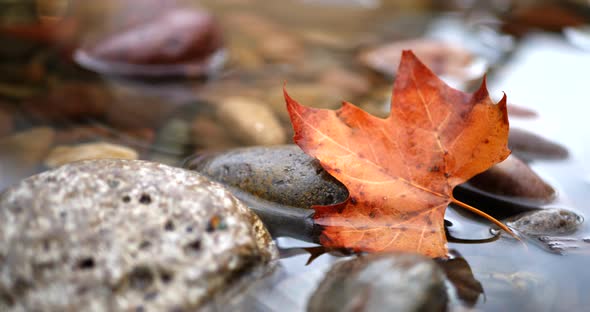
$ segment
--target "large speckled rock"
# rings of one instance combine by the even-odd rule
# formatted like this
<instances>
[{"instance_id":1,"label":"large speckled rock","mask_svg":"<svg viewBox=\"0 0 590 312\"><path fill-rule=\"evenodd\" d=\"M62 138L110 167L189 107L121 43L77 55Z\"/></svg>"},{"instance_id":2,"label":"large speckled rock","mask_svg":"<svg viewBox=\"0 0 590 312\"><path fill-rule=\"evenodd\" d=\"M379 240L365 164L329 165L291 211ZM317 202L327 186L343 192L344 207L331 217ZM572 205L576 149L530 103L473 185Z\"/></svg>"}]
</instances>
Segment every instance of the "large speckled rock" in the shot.
<instances>
[{"instance_id":1,"label":"large speckled rock","mask_svg":"<svg viewBox=\"0 0 590 312\"><path fill-rule=\"evenodd\" d=\"M216 298L222 298L233 289L261 273L276 256L276 248L258 218L221 186L196 173L155 163L131 160L95 160L74 163L31 177L8 189L0 197L0 311L8 311L115 311L178 311L213 308Z\"/></svg>"},{"instance_id":2,"label":"large speckled rock","mask_svg":"<svg viewBox=\"0 0 590 312\"><path fill-rule=\"evenodd\" d=\"M308 311L312 312L317 311L325 312L336 311L445 311L447 300L447 295L443 272L434 261L416 254L394 253L392 254L373 254L338 263L328 273L311 298L308 304Z\"/></svg>"}]
</instances>

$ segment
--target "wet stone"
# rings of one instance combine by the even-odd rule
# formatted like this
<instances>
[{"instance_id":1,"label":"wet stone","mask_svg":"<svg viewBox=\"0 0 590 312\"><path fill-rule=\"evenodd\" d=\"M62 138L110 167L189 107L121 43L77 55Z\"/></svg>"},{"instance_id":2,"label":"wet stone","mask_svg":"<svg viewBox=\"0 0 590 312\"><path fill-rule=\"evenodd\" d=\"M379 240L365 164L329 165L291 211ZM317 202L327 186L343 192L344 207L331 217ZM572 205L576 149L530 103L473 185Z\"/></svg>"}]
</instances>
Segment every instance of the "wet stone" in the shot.
<instances>
[{"instance_id":1,"label":"wet stone","mask_svg":"<svg viewBox=\"0 0 590 312\"><path fill-rule=\"evenodd\" d=\"M217 108L216 117L225 127L228 131L230 135L243 144L248 145L269 145L284 144L286 141L286 134L278 119L272 110L266 105L256 100L243 97L230 97L222 101Z\"/></svg>"},{"instance_id":2,"label":"wet stone","mask_svg":"<svg viewBox=\"0 0 590 312\"><path fill-rule=\"evenodd\" d=\"M446 289L443 272L433 260L414 254L393 253L395 254L373 254L338 263L328 272L308 303L308 311L434 311L444 311L447 303Z\"/></svg>"},{"instance_id":3,"label":"wet stone","mask_svg":"<svg viewBox=\"0 0 590 312\"><path fill-rule=\"evenodd\" d=\"M258 218L221 186L196 173L155 163L131 160L95 160L74 163L27 178L0 194L0 310L28 311L33 310L68 311L92 309L96 311L161 311L207 309L209 303L250 282L267 268L276 255L276 248Z\"/></svg>"},{"instance_id":4,"label":"wet stone","mask_svg":"<svg viewBox=\"0 0 590 312\"><path fill-rule=\"evenodd\" d=\"M566 159L569 155L568 150L563 146L557 143L525 130L515 128L511 128L509 134L509 147L514 154L524 159Z\"/></svg>"},{"instance_id":5,"label":"wet stone","mask_svg":"<svg viewBox=\"0 0 590 312\"><path fill-rule=\"evenodd\" d=\"M184 8L164 10L157 16L126 29L118 29L105 38L92 45L88 45L77 51L75 55L75 60L84 67L102 73L119 75L157 77L162 76L198 76L207 74L220 65L224 54L220 52L222 44L221 30L217 25L213 17L206 11Z\"/></svg>"},{"instance_id":6,"label":"wet stone","mask_svg":"<svg viewBox=\"0 0 590 312\"><path fill-rule=\"evenodd\" d=\"M555 190L533 171L529 166L514 155L510 155L507 159L502 162L495 165L486 171L476 176L469 180L470 185L474 186L484 191L497 195L530 199L545 202L549 202L555 198Z\"/></svg>"},{"instance_id":7,"label":"wet stone","mask_svg":"<svg viewBox=\"0 0 590 312\"><path fill-rule=\"evenodd\" d=\"M242 148L235 149L222 153L202 156L194 159L187 164L188 168L199 172L221 183L234 187L258 197L278 204L309 209L313 205L329 205L344 201L348 195L346 188L326 172L316 160L307 155L296 145L280 145L282 146Z\"/></svg>"},{"instance_id":8,"label":"wet stone","mask_svg":"<svg viewBox=\"0 0 590 312\"><path fill-rule=\"evenodd\" d=\"M8 111L0 106L0 138L8 134L12 131L13 125L13 119L11 115ZM0 105L2 105L1 101Z\"/></svg>"},{"instance_id":9,"label":"wet stone","mask_svg":"<svg viewBox=\"0 0 590 312\"><path fill-rule=\"evenodd\" d=\"M280 146L241 148L215 154L197 156L188 162L185 167L195 170L212 179L226 185L234 195L244 202L257 213L273 236L288 236L307 241L317 242L317 228L312 221L313 210L309 209L314 205L329 205L344 201L348 195L346 188L323 170L318 161L305 154L300 148L294 145L284 145Z\"/></svg>"},{"instance_id":10,"label":"wet stone","mask_svg":"<svg viewBox=\"0 0 590 312\"><path fill-rule=\"evenodd\" d=\"M550 209L542 209L521 214L510 219L505 222L507 226L523 234L531 236L550 235L563 235L570 234L576 231L583 222L583 217L569 210L552 208Z\"/></svg>"}]
</instances>

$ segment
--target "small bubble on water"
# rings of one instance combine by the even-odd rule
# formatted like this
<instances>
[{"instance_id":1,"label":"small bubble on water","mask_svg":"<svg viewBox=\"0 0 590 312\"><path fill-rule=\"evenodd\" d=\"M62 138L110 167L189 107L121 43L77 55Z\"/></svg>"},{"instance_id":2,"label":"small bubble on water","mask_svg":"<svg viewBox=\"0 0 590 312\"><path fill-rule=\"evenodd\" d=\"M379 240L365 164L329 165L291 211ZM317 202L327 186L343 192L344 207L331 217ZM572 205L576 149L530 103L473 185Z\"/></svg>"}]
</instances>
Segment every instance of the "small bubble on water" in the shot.
<instances>
[{"instance_id":1,"label":"small bubble on water","mask_svg":"<svg viewBox=\"0 0 590 312\"><path fill-rule=\"evenodd\" d=\"M501 231L500 229L495 228L491 228L490 231L491 234L495 236L499 235Z\"/></svg>"}]
</instances>

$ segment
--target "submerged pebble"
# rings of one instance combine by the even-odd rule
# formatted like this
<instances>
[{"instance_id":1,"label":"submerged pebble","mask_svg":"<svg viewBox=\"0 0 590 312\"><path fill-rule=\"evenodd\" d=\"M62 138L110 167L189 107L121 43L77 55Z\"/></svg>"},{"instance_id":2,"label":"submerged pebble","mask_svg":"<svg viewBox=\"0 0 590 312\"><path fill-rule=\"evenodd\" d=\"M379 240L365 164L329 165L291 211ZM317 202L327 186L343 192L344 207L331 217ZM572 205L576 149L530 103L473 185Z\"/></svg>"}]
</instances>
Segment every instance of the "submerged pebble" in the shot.
<instances>
[{"instance_id":1,"label":"submerged pebble","mask_svg":"<svg viewBox=\"0 0 590 312\"><path fill-rule=\"evenodd\" d=\"M506 221L506 225L520 233L531 236L548 235L561 235L570 234L576 231L583 222L583 217L569 210L552 208L550 209L542 209L521 214Z\"/></svg>"},{"instance_id":2,"label":"submerged pebble","mask_svg":"<svg viewBox=\"0 0 590 312\"><path fill-rule=\"evenodd\" d=\"M36 128L32 128L26 131L14 133L10 136L6 137L0 139L0 158L2 161L0 164L4 166L27 168L35 166L47 155L56 135L55 130L48 127L38 127Z\"/></svg>"},{"instance_id":3,"label":"submerged pebble","mask_svg":"<svg viewBox=\"0 0 590 312\"><path fill-rule=\"evenodd\" d=\"M217 117L225 127L231 136L246 145L273 145L286 143L286 134L278 119L273 112L264 104L252 99L241 97L231 97L223 100L217 107Z\"/></svg>"},{"instance_id":4,"label":"submerged pebble","mask_svg":"<svg viewBox=\"0 0 590 312\"><path fill-rule=\"evenodd\" d=\"M308 311L403 311L445 311L447 302L447 292L443 272L433 260L414 254L392 253L394 254L373 254L338 263L331 269L313 294L308 304Z\"/></svg>"},{"instance_id":5,"label":"submerged pebble","mask_svg":"<svg viewBox=\"0 0 590 312\"><path fill-rule=\"evenodd\" d=\"M212 67L216 67L217 58L220 54L214 54L222 47L221 31L210 14L204 11L185 8L163 10L160 15L126 29L120 30L99 41L91 46L87 46L77 51L75 60L83 66L101 73L136 76L159 76L182 75L192 76L208 74Z\"/></svg>"},{"instance_id":6,"label":"submerged pebble","mask_svg":"<svg viewBox=\"0 0 590 312\"><path fill-rule=\"evenodd\" d=\"M362 51L359 56L359 60L368 67L387 76L394 76L398 67L401 57L402 51L410 49L419 57L422 62L438 75L447 75L460 80L470 79L475 75L469 72L469 65L474 61L474 55L469 51L461 46L439 41L428 39L411 39L413 40L398 41L389 43Z\"/></svg>"},{"instance_id":7,"label":"submerged pebble","mask_svg":"<svg viewBox=\"0 0 590 312\"><path fill-rule=\"evenodd\" d=\"M6 110L1 107L0 108L0 138L5 136L9 134L12 130L13 126L13 120L11 114ZM1 101L0 105L2 105Z\"/></svg>"},{"instance_id":8,"label":"submerged pebble","mask_svg":"<svg viewBox=\"0 0 590 312\"><path fill-rule=\"evenodd\" d=\"M138 153L134 150L128 147L105 142L93 142L91 143L86 143L73 146L58 146L53 148L45 159L44 164L50 168L54 168L69 163L82 160L99 159L129 159L131 160L138 159Z\"/></svg>"},{"instance_id":9,"label":"submerged pebble","mask_svg":"<svg viewBox=\"0 0 590 312\"><path fill-rule=\"evenodd\" d=\"M486 171L477 175L468 181L470 184L484 191L497 195L536 200L544 202L548 202L554 199L555 195L555 190L540 177L525 163L513 155L511 155L502 162L495 165Z\"/></svg>"},{"instance_id":10,"label":"submerged pebble","mask_svg":"<svg viewBox=\"0 0 590 312\"><path fill-rule=\"evenodd\" d=\"M509 134L509 139L508 143L509 147L514 154L524 159L566 159L569 155L568 150L560 144L551 141L531 132L521 129L515 128L511 128Z\"/></svg>"},{"instance_id":11,"label":"submerged pebble","mask_svg":"<svg viewBox=\"0 0 590 312\"><path fill-rule=\"evenodd\" d=\"M93 160L73 163L30 177L0 194L0 270L0 290L0 310L28 310L73 311L93 308L97 311L178 311L204 309L206 305L243 286L265 270L277 254L274 244L257 216L221 186L194 172L150 162L125 160Z\"/></svg>"}]
</instances>

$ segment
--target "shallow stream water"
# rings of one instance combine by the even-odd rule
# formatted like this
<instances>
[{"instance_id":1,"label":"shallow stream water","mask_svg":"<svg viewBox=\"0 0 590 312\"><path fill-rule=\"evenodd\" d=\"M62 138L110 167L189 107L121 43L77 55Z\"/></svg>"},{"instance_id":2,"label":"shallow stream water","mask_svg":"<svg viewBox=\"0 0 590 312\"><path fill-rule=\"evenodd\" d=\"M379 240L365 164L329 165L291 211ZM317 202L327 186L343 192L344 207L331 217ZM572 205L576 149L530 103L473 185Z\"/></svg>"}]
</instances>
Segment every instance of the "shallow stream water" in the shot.
<instances>
[{"instance_id":1,"label":"shallow stream water","mask_svg":"<svg viewBox=\"0 0 590 312\"><path fill-rule=\"evenodd\" d=\"M474 2L473 7L426 1L330 0L293 0L276 2L257 0L200 1L199 5L211 11L221 25L226 49L224 66L206 78L133 79L94 73L79 66L71 59L72 50L56 48L60 41L43 42L37 38L13 38L15 52L6 46L0 48L0 108L14 117L10 129L0 135L4 137L36 127L49 127L57 132L49 143L35 136L18 143L2 143L0 150L0 189L47 168L43 162L50 148L59 145L104 140L135 148L140 157L180 166L185 158L197 152L258 144L237 140L223 141L233 124L223 122L216 109L218 102L229 96L255 98L273 109L285 134L284 143L290 143L292 134L281 96L284 81L292 96L311 106L338 107L340 100L352 101L374 114L385 115L393 79L369 69L359 61L358 54L370 47L389 42L420 37L443 40L466 48L476 56L469 77L442 76L453 86L471 92L483 73L489 70L488 85L492 98L499 99L505 91L510 102L537 112L536 118L510 118L511 126L528 130L560 144L570 152L566 159L533 159L529 165L558 191L558 199L546 206L570 209L589 219L590 159L588 84L587 74L590 70L590 32L583 26L552 32L534 29L519 37L499 32L500 19L511 12L504 6ZM542 242L531 240L519 242L504 236L492 242L476 244L450 243L449 248L465 258L485 290L473 308L484 311L580 311L589 306L590 271L587 267L590 255L590 226L586 221L575 234L557 238L556 245L565 247L562 253L551 252ZM282 259L279 274L250 292L248 304L260 310L303 311L309 296L329 265L341 258L326 254L306 266L308 254L303 253ZM452 209L446 213L453 225L448 228L456 237L464 239L485 238L491 236L489 223ZM93 31L105 29L121 22L115 13L122 9L108 0L110 5L82 6L72 14L88 18L81 24ZM86 106L106 94L110 98L107 117L85 114ZM43 105L52 113L38 117L25 108L28 101ZM306 247L310 244L287 238L279 238L278 243L281 248ZM64 115L58 108L63 101L71 101L80 112ZM351 78L334 82L325 73L345 70ZM218 127L194 129L197 118L212 120ZM157 11L147 5L139 9L152 14ZM2 16L3 25L9 24L9 16ZM63 92L50 100L51 92ZM275 36L272 42L264 41L267 36ZM0 1L0 5L10 5L8 1Z\"/></svg>"}]
</instances>

